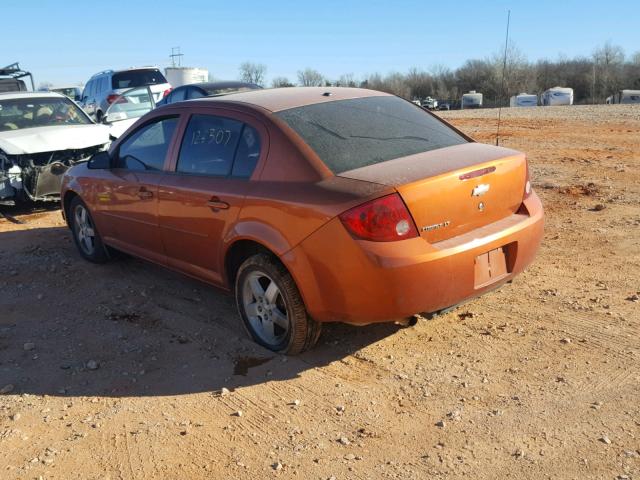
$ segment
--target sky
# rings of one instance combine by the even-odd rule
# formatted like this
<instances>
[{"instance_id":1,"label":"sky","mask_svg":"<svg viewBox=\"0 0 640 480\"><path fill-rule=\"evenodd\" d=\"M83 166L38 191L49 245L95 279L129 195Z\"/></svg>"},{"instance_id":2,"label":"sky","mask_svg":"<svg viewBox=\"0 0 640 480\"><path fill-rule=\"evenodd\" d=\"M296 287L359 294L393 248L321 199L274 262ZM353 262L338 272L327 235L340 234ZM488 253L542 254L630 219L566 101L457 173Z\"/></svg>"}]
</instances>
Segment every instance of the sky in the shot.
<instances>
[{"instance_id":1,"label":"sky","mask_svg":"<svg viewBox=\"0 0 640 480\"><path fill-rule=\"evenodd\" d=\"M182 65L207 68L217 80L238 79L238 66L246 60L267 65L267 80L283 75L295 83L298 71L310 66L332 80L345 73L360 78L372 73L406 72L411 67L428 70L439 64L454 69L470 58L484 58L498 52L504 43L507 11L511 10L511 40L530 59L589 56L596 47L608 41L621 46L628 55L640 50L640 28L638 24L638 0L592 1L469 1L355 0L290 1L242 0L236 1L198 0L181 2L135 0L99 2L68 0L1 0L3 41L0 50L0 65L19 61L22 68L32 72L36 85L48 81L57 85L85 83L97 71L148 65L169 67L171 47L181 46Z\"/></svg>"}]
</instances>

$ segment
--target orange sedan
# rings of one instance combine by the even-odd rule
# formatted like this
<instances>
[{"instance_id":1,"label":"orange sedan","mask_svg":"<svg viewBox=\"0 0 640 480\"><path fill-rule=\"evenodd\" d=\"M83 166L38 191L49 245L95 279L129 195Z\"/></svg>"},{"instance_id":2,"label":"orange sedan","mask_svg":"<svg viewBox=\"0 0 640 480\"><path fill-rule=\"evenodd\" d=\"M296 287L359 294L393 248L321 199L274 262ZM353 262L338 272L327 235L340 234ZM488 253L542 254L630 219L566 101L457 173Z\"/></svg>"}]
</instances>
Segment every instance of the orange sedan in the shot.
<instances>
[{"instance_id":1,"label":"orange sedan","mask_svg":"<svg viewBox=\"0 0 640 480\"><path fill-rule=\"evenodd\" d=\"M106 262L117 249L179 271L234 293L244 326L255 341L272 350L293 355L316 343L322 322L370 323L403 320L417 313L440 311L506 283L533 261L543 235L543 208L531 187L525 155L516 151L477 143L436 116L405 100L378 91L344 88L286 88L245 92L163 106L145 115L106 151L67 171L62 188L63 211L82 257L93 262Z\"/></svg>"}]
</instances>

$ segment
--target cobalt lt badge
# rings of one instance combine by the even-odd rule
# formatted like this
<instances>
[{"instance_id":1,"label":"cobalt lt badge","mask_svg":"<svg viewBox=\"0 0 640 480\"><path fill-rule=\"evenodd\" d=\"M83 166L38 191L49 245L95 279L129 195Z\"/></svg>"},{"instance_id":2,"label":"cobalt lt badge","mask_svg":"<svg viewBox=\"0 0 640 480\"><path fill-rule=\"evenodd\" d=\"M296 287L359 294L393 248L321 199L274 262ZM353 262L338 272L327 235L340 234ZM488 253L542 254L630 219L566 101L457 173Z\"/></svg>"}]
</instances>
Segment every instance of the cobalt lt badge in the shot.
<instances>
[{"instance_id":1,"label":"cobalt lt badge","mask_svg":"<svg viewBox=\"0 0 640 480\"><path fill-rule=\"evenodd\" d=\"M478 205L478 208L480 212L484 211L485 207L485 206L484 202L480 202Z\"/></svg>"}]
</instances>

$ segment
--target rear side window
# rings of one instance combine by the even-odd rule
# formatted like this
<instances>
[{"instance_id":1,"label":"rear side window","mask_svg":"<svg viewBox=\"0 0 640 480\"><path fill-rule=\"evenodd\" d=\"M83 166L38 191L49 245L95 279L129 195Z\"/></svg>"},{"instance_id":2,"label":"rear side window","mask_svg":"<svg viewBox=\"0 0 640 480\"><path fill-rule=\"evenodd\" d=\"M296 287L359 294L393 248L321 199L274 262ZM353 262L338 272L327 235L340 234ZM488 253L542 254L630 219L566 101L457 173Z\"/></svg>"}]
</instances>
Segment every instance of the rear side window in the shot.
<instances>
[{"instance_id":1,"label":"rear side window","mask_svg":"<svg viewBox=\"0 0 640 480\"><path fill-rule=\"evenodd\" d=\"M133 70L114 73L112 77L112 89L132 88L137 87L151 85L162 84L167 83L166 79L158 69L144 69L140 70Z\"/></svg>"},{"instance_id":2,"label":"rear side window","mask_svg":"<svg viewBox=\"0 0 640 480\"><path fill-rule=\"evenodd\" d=\"M178 121L178 117L171 117L159 120L149 124L141 128L132 134L120 145L116 163L116 168L125 168L131 170L145 170L158 171L162 170L169 146Z\"/></svg>"},{"instance_id":3,"label":"rear side window","mask_svg":"<svg viewBox=\"0 0 640 480\"><path fill-rule=\"evenodd\" d=\"M182 173L199 174L218 176L228 176L232 170L233 161L243 127L243 123L238 121L211 115L192 115L183 138L177 165L177 171Z\"/></svg>"},{"instance_id":4,"label":"rear side window","mask_svg":"<svg viewBox=\"0 0 640 480\"><path fill-rule=\"evenodd\" d=\"M187 99L193 99L200 98L205 96L205 93L199 88L197 88L193 87L195 88L189 88L188 91Z\"/></svg>"},{"instance_id":5,"label":"rear side window","mask_svg":"<svg viewBox=\"0 0 640 480\"><path fill-rule=\"evenodd\" d=\"M315 104L282 111L277 113L315 152L320 158L335 174L401 157L459 144L466 143L466 139L445 124L412 103L393 96L381 96L337 101Z\"/></svg>"}]
</instances>

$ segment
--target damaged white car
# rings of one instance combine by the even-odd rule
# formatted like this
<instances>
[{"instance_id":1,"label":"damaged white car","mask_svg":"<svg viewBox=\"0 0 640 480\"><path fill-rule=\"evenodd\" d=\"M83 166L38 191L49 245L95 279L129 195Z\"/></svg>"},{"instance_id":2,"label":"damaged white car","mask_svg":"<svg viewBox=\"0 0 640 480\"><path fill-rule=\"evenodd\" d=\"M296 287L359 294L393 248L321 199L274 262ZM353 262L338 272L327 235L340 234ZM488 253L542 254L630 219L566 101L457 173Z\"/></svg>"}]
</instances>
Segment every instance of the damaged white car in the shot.
<instances>
[{"instance_id":1,"label":"damaged white car","mask_svg":"<svg viewBox=\"0 0 640 480\"><path fill-rule=\"evenodd\" d=\"M95 124L73 101L64 96L56 93L44 93L13 92L0 94L0 204L12 204L37 201L59 201L62 178L67 169L79 162L88 160L94 153L106 149L110 144L109 126Z\"/></svg>"}]
</instances>

